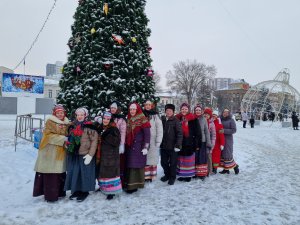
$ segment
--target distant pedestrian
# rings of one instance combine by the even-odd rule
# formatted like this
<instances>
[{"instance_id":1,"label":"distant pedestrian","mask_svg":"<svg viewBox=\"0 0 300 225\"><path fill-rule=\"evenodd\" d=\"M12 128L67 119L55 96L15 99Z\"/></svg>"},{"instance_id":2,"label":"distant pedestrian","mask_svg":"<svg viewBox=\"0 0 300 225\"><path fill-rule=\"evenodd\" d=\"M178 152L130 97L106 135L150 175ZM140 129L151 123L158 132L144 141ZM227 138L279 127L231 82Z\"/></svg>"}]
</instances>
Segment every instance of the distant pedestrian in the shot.
<instances>
[{"instance_id":1,"label":"distant pedestrian","mask_svg":"<svg viewBox=\"0 0 300 225\"><path fill-rule=\"evenodd\" d=\"M295 130L299 130L298 128L299 124L298 126L299 120L299 119L295 111L292 113L292 119L293 129Z\"/></svg>"},{"instance_id":2,"label":"distant pedestrian","mask_svg":"<svg viewBox=\"0 0 300 225\"><path fill-rule=\"evenodd\" d=\"M248 120L248 116L245 110L242 114L243 128L246 128L247 120Z\"/></svg>"},{"instance_id":3,"label":"distant pedestrian","mask_svg":"<svg viewBox=\"0 0 300 225\"><path fill-rule=\"evenodd\" d=\"M251 115L251 117L249 121L252 129L253 127L254 129L255 120L253 115Z\"/></svg>"}]
</instances>

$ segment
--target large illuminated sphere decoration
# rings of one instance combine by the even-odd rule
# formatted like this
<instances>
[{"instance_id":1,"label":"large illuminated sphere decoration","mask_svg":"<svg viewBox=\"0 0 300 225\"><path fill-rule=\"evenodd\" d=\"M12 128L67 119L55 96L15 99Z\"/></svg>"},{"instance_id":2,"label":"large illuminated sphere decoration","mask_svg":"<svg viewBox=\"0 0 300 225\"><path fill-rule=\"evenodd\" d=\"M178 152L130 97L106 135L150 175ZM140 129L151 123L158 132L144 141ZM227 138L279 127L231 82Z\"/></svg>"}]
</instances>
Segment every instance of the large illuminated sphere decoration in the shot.
<instances>
[{"instance_id":1,"label":"large illuminated sphere decoration","mask_svg":"<svg viewBox=\"0 0 300 225\"><path fill-rule=\"evenodd\" d=\"M279 72L277 76L272 80L264 81L253 86L248 90L243 99L241 105L241 109L247 112L252 115L257 119L262 119L265 114L273 113L276 119L279 116L286 116L290 115L294 111L299 113L300 109L300 95L298 91L293 87L289 83L290 77L290 73L289 69L285 68Z\"/></svg>"}]
</instances>

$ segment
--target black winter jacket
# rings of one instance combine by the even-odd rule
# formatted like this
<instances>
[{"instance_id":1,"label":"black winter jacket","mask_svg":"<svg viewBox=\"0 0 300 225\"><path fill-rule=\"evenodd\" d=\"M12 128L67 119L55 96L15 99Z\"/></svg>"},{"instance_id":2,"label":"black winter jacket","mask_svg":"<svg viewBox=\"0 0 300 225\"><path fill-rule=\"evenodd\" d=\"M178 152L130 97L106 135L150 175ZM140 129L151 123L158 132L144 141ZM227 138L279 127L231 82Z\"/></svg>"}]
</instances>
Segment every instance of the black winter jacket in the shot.
<instances>
[{"instance_id":1,"label":"black winter jacket","mask_svg":"<svg viewBox=\"0 0 300 225\"><path fill-rule=\"evenodd\" d=\"M167 121L167 119L164 115L162 118L163 130L163 137L161 145L161 149L170 150L174 150L174 148L178 148L181 149L183 136L181 124L179 120L174 116L170 117Z\"/></svg>"}]
</instances>

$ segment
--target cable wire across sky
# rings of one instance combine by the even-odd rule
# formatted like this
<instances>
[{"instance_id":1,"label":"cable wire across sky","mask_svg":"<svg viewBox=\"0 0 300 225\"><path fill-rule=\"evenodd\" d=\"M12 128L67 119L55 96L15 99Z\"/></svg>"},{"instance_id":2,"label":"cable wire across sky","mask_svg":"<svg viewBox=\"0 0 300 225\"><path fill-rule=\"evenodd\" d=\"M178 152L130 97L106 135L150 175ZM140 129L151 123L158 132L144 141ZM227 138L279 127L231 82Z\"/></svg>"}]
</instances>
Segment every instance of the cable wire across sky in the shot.
<instances>
[{"instance_id":1,"label":"cable wire across sky","mask_svg":"<svg viewBox=\"0 0 300 225\"><path fill-rule=\"evenodd\" d=\"M19 63L15 66L13 70L16 70L23 62L25 66L25 60L28 55L38 40L40 35L44 29L55 7L58 0L54 0L53 4L43 24L37 35L31 45L26 53L22 58Z\"/></svg>"}]
</instances>

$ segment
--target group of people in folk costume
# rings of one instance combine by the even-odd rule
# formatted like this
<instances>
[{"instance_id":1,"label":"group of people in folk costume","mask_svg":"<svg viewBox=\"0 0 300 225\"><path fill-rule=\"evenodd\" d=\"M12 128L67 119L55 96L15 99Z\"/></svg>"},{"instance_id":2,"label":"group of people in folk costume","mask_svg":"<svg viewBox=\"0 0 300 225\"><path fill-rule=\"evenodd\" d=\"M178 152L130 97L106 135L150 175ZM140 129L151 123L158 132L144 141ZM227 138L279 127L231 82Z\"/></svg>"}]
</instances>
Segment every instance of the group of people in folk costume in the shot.
<instances>
[{"instance_id":1,"label":"group of people in folk costume","mask_svg":"<svg viewBox=\"0 0 300 225\"><path fill-rule=\"evenodd\" d=\"M130 194L136 192L139 188L144 188L145 182L152 182L157 177L157 167L160 155L164 176L159 179L173 186L176 180L186 182L199 178L203 180L212 174L216 174L219 167L223 168L220 174L230 174L230 169L234 169L235 174L239 174L239 168L233 158L233 135L236 131L236 125L230 114L229 110L225 109L219 117L218 112L196 105L191 113L189 105L185 103L181 105L179 114L175 115L175 107L172 103L165 106L165 116L160 117L153 102L146 100L143 110L138 103L130 103L127 117L122 114L120 106L117 102L112 103L109 111L104 112L102 116L95 117L93 122L89 118L89 111L85 108L79 108L75 111L76 119L71 123L66 116L66 111L62 105L58 105L53 108L53 113L46 122L35 166L35 176L33 197L44 195L46 201L53 202L66 195L66 191L71 190L70 200L75 199L79 202L84 201L91 191L95 191L95 182L98 182L99 190L106 195L108 200L112 199L123 190Z\"/></svg>"}]
</instances>

